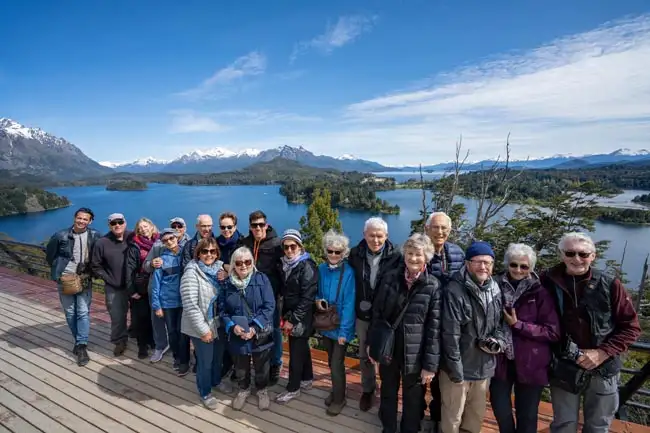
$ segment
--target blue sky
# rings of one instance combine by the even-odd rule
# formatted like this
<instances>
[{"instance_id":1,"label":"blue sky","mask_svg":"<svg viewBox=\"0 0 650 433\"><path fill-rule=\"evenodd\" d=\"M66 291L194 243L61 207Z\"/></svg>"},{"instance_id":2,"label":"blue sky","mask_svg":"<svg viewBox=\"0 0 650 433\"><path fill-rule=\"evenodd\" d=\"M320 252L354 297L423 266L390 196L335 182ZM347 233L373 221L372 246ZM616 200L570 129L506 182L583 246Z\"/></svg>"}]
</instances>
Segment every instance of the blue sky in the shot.
<instances>
[{"instance_id":1,"label":"blue sky","mask_svg":"<svg viewBox=\"0 0 650 433\"><path fill-rule=\"evenodd\" d=\"M563 153L599 153L621 148L650 148L650 5L646 0L608 1L395 1L203 1L137 0L45 2L25 0L3 4L0 44L0 116L65 137L97 161L127 161L149 156L168 160L191 150L223 147L235 151L247 148L263 149L282 145L303 146L317 154L350 154L388 164L433 163L452 159L459 135L472 160L499 155L509 131L515 159Z\"/></svg>"}]
</instances>

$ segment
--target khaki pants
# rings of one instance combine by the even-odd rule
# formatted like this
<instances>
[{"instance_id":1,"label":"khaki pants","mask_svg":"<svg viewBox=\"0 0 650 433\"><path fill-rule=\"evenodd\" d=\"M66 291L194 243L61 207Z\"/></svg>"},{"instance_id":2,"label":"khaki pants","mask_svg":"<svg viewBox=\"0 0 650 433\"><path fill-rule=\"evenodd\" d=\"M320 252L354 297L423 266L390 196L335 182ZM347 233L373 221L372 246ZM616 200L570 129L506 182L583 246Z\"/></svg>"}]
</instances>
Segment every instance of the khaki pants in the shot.
<instances>
[{"instance_id":1,"label":"khaki pants","mask_svg":"<svg viewBox=\"0 0 650 433\"><path fill-rule=\"evenodd\" d=\"M477 381L465 381L461 383L456 383L452 382L446 372L441 370L439 374L442 405L441 418L441 433L480 433L486 409L487 390L489 385L489 379Z\"/></svg>"}]
</instances>

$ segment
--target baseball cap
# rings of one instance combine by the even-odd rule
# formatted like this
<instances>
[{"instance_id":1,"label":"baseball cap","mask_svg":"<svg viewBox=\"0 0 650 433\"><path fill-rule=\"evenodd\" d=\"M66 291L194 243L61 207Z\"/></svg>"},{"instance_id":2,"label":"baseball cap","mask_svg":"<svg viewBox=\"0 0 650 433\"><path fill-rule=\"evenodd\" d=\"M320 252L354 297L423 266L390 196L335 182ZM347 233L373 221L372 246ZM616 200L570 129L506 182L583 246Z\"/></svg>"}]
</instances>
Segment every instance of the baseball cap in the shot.
<instances>
[{"instance_id":1,"label":"baseball cap","mask_svg":"<svg viewBox=\"0 0 650 433\"><path fill-rule=\"evenodd\" d=\"M114 213L109 215L108 220L109 223L115 220L116 220L120 219L125 220L125 218L123 214L119 213Z\"/></svg>"},{"instance_id":2,"label":"baseball cap","mask_svg":"<svg viewBox=\"0 0 650 433\"><path fill-rule=\"evenodd\" d=\"M162 239L167 235L171 234L175 236L176 236L176 230L172 228L164 228L160 233L160 239Z\"/></svg>"},{"instance_id":3,"label":"baseball cap","mask_svg":"<svg viewBox=\"0 0 650 433\"><path fill-rule=\"evenodd\" d=\"M186 224L183 218L179 217L175 217L170 220L170 225L172 225L174 223L178 223L182 224L183 227L186 227Z\"/></svg>"}]
</instances>

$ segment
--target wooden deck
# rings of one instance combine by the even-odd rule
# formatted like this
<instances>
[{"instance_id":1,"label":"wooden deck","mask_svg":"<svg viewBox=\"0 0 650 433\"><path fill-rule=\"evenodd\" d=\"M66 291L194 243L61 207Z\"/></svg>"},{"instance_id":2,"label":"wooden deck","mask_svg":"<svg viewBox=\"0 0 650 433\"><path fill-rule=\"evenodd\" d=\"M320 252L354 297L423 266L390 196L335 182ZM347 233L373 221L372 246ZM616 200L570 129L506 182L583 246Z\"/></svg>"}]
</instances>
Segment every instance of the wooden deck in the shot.
<instances>
[{"instance_id":1,"label":"wooden deck","mask_svg":"<svg viewBox=\"0 0 650 433\"><path fill-rule=\"evenodd\" d=\"M124 356L114 359L109 338L109 322L102 295L95 294L91 310L90 364L83 368L77 367L71 351L72 341L52 282L0 268L0 433L63 432L174 432L250 432L281 433L288 432L313 433L381 432L376 406L368 413L359 412L357 400L361 392L359 372L353 368L348 369L348 405L340 416L334 417L326 415L323 400L328 395L329 373L320 353L314 353L315 386L313 390L302 393L301 397L284 406L272 403L269 412L258 411L256 398L252 396L242 412L233 411L230 406L232 396L214 393L220 403L216 411L206 410L198 400L193 374L180 379L172 370L169 355L160 364L137 360L135 346L132 342ZM611 432L650 432L650 428L617 421ZM550 420L550 405L543 403L540 407L539 431L547 431ZM495 432L499 431L489 408L482 431ZM276 396L286 383L286 368L281 382L270 390L271 397Z\"/></svg>"}]
</instances>

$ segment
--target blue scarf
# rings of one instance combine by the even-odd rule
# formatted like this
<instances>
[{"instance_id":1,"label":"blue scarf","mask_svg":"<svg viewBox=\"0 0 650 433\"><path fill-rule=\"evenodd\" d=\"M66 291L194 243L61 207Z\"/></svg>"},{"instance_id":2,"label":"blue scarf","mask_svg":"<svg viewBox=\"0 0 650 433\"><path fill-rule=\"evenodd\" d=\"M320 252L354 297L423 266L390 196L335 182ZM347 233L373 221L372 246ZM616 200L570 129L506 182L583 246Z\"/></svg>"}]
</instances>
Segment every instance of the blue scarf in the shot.
<instances>
[{"instance_id":1,"label":"blue scarf","mask_svg":"<svg viewBox=\"0 0 650 433\"><path fill-rule=\"evenodd\" d=\"M217 237L217 241L221 254L221 260L226 264L230 264L230 260L231 256L235 249L240 238L241 233L237 230L231 237L227 239L222 235Z\"/></svg>"},{"instance_id":2,"label":"blue scarf","mask_svg":"<svg viewBox=\"0 0 650 433\"><path fill-rule=\"evenodd\" d=\"M304 252L299 256L297 256L292 259L289 259L285 256L282 257L282 264L283 272L285 276L285 280L287 278L293 268L294 268L301 262L310 258L309 253Z\"/></svg>"},{"instance_id":3,"label":"blue scarf","mask_svg":"<svg viewBox=\"0 0 650 433\"><path fill-rule=\"evenodd\" d=\"M219 281L217 277L218 271L222 269L224 263L218 260L213 263L213 264L209 266L205 265L202 261L198 260L197 261L200 270L206 275L213 285L217 288L219 287Z\"/></svg>"}]
</instances>

